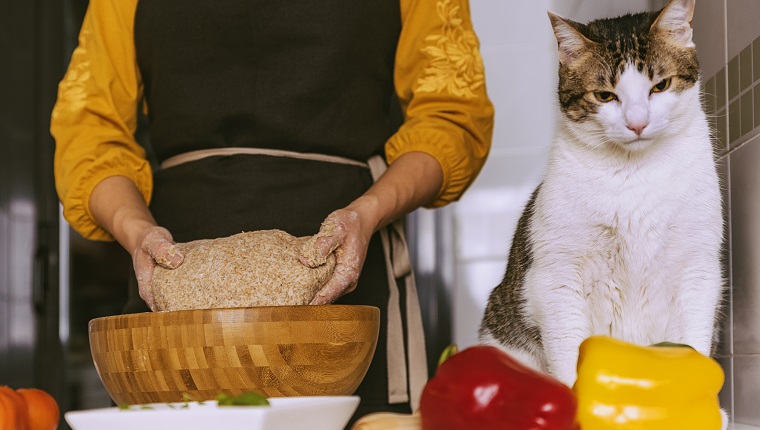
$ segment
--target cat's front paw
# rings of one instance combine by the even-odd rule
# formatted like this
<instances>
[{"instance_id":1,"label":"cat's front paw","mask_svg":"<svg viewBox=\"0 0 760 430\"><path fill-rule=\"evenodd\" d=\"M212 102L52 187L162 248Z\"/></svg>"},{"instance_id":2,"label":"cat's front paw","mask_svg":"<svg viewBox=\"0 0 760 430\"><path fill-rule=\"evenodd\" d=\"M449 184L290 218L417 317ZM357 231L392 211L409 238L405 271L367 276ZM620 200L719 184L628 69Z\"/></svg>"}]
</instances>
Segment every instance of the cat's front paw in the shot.
<instances>
[{"instance_id":1,"label":"cat's front paw","mask_svg":"<svg viewBox=\"0 0 760 430\"><path fill-rule=\"evenodd\" d=\"M577 366L579 354L579 349L580 342L576 345L570 343L565 341L558 345L551 345L547 344L546 350L547 354L546 364L548 373L569 387L572 387L577 378Z\"/></svg>"},{"instance_id":2,"label":"cat's front paw","mask_svg":"<svg viewBox=\"0 0 760 430\"><path fill-rule=\"evenodd\" d=\"M552 367L548 373L549 373L561 382L567 386L572 388L577 378L576 362L573 362L571 366L564 362L562 363L555 363Z\"/></svg>"}]
</instances>

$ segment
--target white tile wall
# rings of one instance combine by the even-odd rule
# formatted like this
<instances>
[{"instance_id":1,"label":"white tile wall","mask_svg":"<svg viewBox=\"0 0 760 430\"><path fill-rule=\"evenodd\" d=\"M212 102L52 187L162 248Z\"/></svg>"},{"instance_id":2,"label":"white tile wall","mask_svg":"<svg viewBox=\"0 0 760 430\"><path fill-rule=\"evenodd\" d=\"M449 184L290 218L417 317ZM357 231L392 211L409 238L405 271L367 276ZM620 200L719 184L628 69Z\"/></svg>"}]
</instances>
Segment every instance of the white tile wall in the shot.
<instances>
[{"instance_id":1,"label":"white tile wall","mask_svg":"<svg viewBox=\"0 0 760 430\"><path fill-rule=\"evenodd\" d=\"M715 76L714 83L723 82L723 89L716 85L715 92L718 96L714 114L717 119L725 121L727 132L723 131L719 133L724 141L721 168L728 190L725 202L728 237L730 296L729 310L730 322L724 328L719 362L723 365L727 378L720 400L731 402L732 414L738 428L742 425L760 426L760 410L757 406L760 398L760 314L760 271L757 264L760 255L760 199L757 191L760 187L760 175L757 167L760 162L760 121L754 121L754 115L760 108L760 98L753 97L760 87L760 58L753 58L760 50L760 2L751 0L726 0L713 2L700 1L694 18L695 38L704 77Z\"/></svg>"},{"instance_id":2,"label":"white tile wall","mask_svg":"<svg viewBox=\"0 0 760 430\"><path fill-rule=\"evenodd\" d=\"M760 311L760 287L760 271L755 269L760 255L760 200L755 196L760 182L760 137L739 148L731 154L730 175L732 197L731 202L730 221L732 229L732 246L731 250L733 270L734 319L733 324L733 354L760 354Z\"/></svg>"},{"instance_id":3,"label":"white tile wall","mask_svg":"<svg viewBox=\"0 0 760 430\"><path fill-rule=\"evenodd\" d=\"M730 180L730 209L729 219L731 231L732 303L731 355L734 366L725 369L733 387L734 415L736 422L760 426L760 411L757 407L760 396L760 311L760 272L757 268L757 262L760 255L760 225L757 221L760 217L760 206L757 191L760 186L760 177L757 166L760 161L760 135L744 144L728 155Z\"/></svg>"},{"instance_id":4,"label":"white tile wall","mask_svg":"<svg viewBox=\"0 0 760 430\"><path fill-rule=\"evenodd\" d=\"M724 201L727 225L726 258L728 262L727 273L730 288L725 311L727 317L722 330L718 359L726 374L726 383L721 393L721 403L733 414L736 429L756 428L748 425L760 426L760 410L757 406L760 398L760 309L760 274L757 263L760 253L760 196L757 191L760 187L760 175L757 167L760 161L760 121L754 121L753 115L759 112L760 97L754 97L760 87L760 54L760 36L760 2L753 0L708 1L698 1L693 21L695 42L700 60L703 77L710 80L705 92L716 96L709 103L717 135L722 141L719 151L719 169L725 188Z\"/></svg>"},{"instance_id":5,"label":"white tile wall","mask_svg":"<svg viewBox=\"0 0 760 430\"><path fill-rule=\"evenodd\" d=\"M740 376L733 379L733 406L734 420L738 423L760 426L760 413L757 408L760 401L758 394L758 385L760 382L760 354L752 355L737 355L733 357L733 367L734 375Z\"/></svg>"}]
</instances>

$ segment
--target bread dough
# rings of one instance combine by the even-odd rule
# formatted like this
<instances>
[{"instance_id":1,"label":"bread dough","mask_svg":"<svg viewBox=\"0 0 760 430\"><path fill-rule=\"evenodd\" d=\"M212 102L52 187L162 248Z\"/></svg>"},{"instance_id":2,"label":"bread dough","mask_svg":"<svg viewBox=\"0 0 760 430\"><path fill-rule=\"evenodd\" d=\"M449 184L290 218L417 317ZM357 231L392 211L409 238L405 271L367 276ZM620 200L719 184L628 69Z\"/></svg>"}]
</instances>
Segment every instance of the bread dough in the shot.
<instances>
[{"instance_id":1,"label":"bread dough","mask_svg":"<svg viewBox=\"0 0 760 430\"><path fill-rule=\"evenodd\" d=\"M157 266L153 273L152 286L156 310L202 309L236 307L301 305L308 304L324 284L331 278L335 265L335 256L330 254L324 264L311 269L298 261L302 246L310 237L297 238L281 230L263 230L238 234L225 238L202 240L176 244L177 248L184 256L184 262L176 269L171 270Z\"/></svg>"}]
</instances>

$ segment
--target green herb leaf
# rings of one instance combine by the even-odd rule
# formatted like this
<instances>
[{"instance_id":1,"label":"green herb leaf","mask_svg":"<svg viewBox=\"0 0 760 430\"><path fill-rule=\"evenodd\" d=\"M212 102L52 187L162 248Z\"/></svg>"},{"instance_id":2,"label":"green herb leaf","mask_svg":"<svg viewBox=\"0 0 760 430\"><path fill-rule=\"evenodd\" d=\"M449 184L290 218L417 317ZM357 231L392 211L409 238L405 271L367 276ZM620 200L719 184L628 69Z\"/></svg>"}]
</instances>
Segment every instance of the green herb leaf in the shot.
<instances>
[{"instance_id":1,"label":"green herb leaf","mask_svg":"<svg viewBox=\"0 0 760 430\"><path fill-rule=\"evenodd\" d=\"M222 393L217 396L217 401L219 406L269 406L269 403L266 397L254 392L246 392L237 396L230 396Z\"/></svg>"}]
</instances>

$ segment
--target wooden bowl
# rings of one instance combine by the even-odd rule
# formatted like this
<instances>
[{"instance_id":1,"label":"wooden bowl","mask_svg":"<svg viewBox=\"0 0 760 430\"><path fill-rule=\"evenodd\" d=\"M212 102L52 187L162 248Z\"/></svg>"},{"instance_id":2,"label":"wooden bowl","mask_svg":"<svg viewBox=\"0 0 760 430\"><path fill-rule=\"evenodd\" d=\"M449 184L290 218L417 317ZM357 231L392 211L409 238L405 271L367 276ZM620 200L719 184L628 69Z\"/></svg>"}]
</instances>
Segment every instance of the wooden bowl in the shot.
<instances>
[{"instance_id":1,"label":"wooden bowl","mask_svg":"<svg viewBox=\"0 0 760 430\"><path fill-rule=\"evenodd\" d=\"M91 320L89 324L89 340L95 367L106 389L116 404L136 404L184 401L188 397L197 401L215 399L219 393L234 395L253 390L270 397L334 395L352 395L367 372L376 347L380 321L379 309L372 306L326 305L322 306L289 306L175 311L111 316Z\"/></svg>"}]
</instances>

